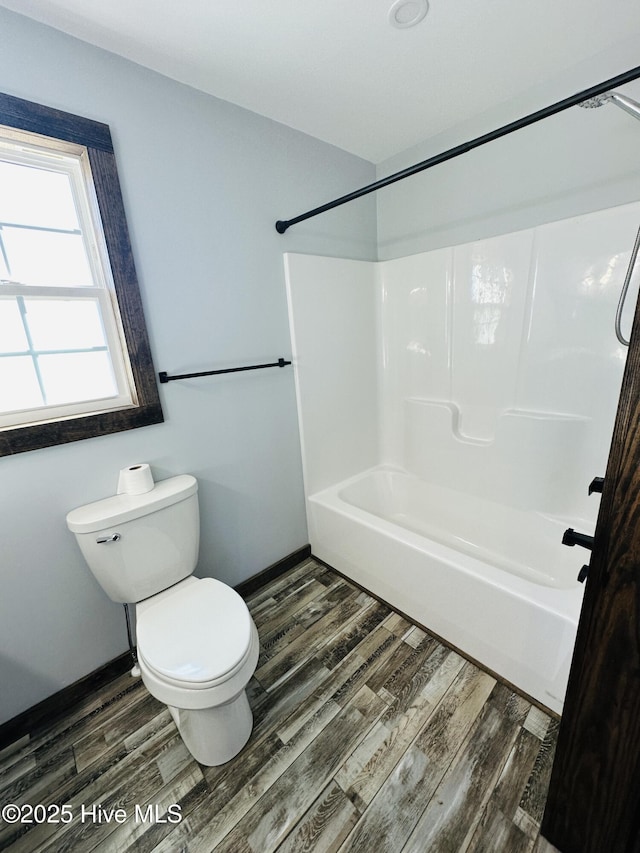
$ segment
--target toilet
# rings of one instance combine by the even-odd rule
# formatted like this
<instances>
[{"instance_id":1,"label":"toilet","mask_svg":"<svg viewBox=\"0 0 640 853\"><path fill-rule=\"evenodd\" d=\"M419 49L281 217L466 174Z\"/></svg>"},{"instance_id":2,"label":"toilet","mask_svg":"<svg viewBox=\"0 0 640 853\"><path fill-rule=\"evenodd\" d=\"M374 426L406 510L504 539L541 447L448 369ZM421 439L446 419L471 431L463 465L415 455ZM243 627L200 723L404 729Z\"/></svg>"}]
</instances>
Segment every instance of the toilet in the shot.
<instances>
[{"instance_id":1,"label":"toilet","mask_svg":"<svg viewBox=\"0 0 640 853\"><path fill-rule=\"evenodd\" d=\"M199 537L198 483L192 475L179 475L156 483L151 490L141 494L119 494L72 510L67 516L67 527L73 532L87 564L107 595L116 602L136 604L137 654L143 682L152 695L167 705L187 748L199 763L211 766L223 764L239 753L249 738L254 722L245 689L257 666L259 650L258 632L244 600L231 587L210 577L200 579L192 576L198 559Z\"/></svg>"}]
</instances>

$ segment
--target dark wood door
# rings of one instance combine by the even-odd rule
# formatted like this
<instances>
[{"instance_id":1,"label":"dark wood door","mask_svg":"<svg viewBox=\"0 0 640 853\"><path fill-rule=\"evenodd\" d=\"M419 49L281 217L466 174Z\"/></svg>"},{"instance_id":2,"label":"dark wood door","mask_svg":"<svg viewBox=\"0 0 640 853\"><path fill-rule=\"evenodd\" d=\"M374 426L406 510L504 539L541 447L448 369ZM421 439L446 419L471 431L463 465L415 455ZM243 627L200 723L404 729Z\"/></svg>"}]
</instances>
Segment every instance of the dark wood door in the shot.
<instances>
[{"instance_id":1,"label":"dark wood door","mask_svg":"<svg viewBox=\"0 0 640 853\"><path fill-rule=\"evenodd\" d=\"M586 588L542 830L542 834L563 853L640 853L640 311L637 305L605 479ZM602 472L584 472L587 478Z\"/></svg>"}]
</instances>

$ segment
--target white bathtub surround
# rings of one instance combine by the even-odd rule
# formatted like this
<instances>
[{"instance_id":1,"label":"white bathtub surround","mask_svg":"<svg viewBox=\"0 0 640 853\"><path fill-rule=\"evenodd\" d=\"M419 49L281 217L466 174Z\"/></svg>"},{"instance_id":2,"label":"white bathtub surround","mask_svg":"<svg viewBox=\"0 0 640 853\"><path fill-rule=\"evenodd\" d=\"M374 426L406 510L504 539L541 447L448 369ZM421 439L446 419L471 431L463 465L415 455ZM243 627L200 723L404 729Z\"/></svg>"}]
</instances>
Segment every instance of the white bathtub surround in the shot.
<instances>
[{"instance_id":1,"label":"white bathtub surround","mask_svg":"<svg viewBox=\"0 0 640 853\"><path fill-rule=\"evenodd\" d=\"M287 267L288 295L292 350L295 354L295 370L305 490L307 496L348 476L377 464L379 455L378 404L378 373L376 365L379 342L374 281L375 263L305 255L285 255Z\"/></svg>"},{"instance_id":2,"label":"white bathtub surround","mask_svg":"<svg viewBox=\"0 0 640 853\"><path fill-rule=\"evenodd\" d=\"M640 205L635 203L478 242L377 264L308 256L286 255L288 290L310 536L313 552L555 711L561 710L582 593L576 578L589 553L560 545L563 530L569 526L592 534L600 498L586 495L590 479L604 473L626 353L615 337L613 317L640 217ZM623 325L627 332L637 293L637 279L628 298Z\"/></svg>"}]
</instances>

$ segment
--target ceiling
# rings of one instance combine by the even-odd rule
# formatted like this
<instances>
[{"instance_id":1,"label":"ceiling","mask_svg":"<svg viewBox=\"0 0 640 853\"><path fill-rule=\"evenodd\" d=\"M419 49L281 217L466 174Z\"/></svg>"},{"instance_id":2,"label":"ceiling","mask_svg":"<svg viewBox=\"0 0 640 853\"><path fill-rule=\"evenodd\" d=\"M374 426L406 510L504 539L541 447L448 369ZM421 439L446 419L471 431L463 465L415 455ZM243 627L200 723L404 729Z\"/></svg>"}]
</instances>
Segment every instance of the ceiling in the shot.
<instances>
[{"instance_id":1,"label":"ceiling","mask_svg":"<svg viewBox=\"0 0 640 853\"><path fill-rule=\"evenodd\" d=\"M302 131L376 163L491 108L515 98L549 81L557 81L573 67L587 62L578 90L602 82L597 56L635 37L640 45L640 2L631 0L431 0L427 16L415 26L402 29L391 26L388 17L392 0L176 0L106 0L0 0L2 5L194 87ZM603 78L629 70L620 66ZM558 99L576 92L559 90Z\"/></svg>"}]
</instances>

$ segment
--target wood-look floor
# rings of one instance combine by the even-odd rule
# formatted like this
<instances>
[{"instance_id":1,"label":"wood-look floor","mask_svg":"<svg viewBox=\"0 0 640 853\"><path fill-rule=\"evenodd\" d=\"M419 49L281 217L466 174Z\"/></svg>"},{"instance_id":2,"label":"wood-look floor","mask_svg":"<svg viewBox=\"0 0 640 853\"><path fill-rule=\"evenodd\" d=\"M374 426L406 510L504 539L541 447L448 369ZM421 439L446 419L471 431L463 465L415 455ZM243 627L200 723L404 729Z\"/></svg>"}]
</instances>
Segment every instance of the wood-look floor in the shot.
<instances>
[{"instance_id":1,"label":"wood-look floor","mask_svg":"<svg viewBox=\"0 0 640 853\"><path fill-rule=\"evenodd\" d=\"M256 722L249 743L237 758L218 769L199 766L186 751L167 709L148 694L141 681L124 675L70 710L65 719L33 733L0 754L0 804L45 804L54 818L55 805L63 806L66 823L0 824L0 849L14 853L108 851L255 853L321 851L384 853L487 851L501 853L554 850L538 835L555 745L557 723L507 687L329 569L310 559L251 596L248 602L261 637L261 658L248 691Z\"/></svg>"}]
</instances>

